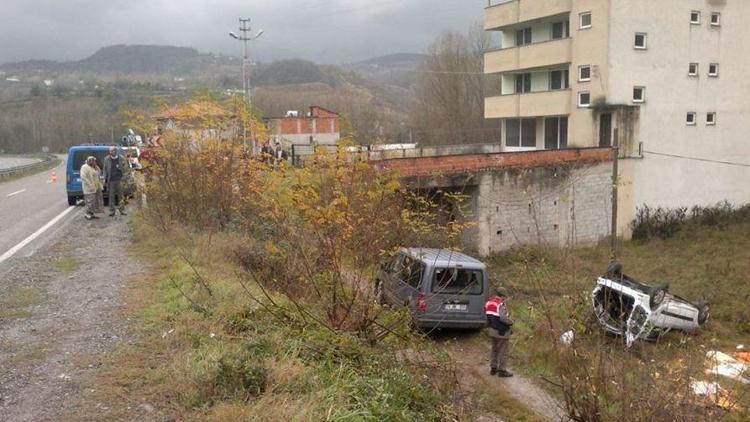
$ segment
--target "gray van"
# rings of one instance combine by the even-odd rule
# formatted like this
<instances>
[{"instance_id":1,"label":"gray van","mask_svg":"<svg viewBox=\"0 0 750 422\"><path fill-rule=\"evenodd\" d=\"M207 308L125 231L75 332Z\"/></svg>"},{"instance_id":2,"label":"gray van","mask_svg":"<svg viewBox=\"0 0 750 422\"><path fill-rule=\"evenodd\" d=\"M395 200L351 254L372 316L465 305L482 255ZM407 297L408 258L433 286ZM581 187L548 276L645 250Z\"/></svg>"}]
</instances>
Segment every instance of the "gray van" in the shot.
<instances>
[{"instance_id":1,"label":"gray van","mask_svg":"<svg viewBox=\"0 0 750 422\"><path fill-rule=\"evenodd\" d=\"M391 260L381 265L375 284L375 294L377 302L394 306L408 306L416 327L425 329L438 328L459 328L474 329L484 327L485 323L484 307L488 297L489 285L486 264L459 252L442 249L409 248L402 250Z\"/></svg>"}]
</instances>

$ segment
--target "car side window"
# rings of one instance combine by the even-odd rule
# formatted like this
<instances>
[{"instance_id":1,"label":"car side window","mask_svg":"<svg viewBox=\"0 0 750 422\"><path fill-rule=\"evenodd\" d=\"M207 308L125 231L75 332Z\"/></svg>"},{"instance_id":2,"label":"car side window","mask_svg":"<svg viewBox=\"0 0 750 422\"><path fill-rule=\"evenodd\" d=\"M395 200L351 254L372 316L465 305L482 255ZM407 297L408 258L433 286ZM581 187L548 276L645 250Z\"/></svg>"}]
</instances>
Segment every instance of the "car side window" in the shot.
<instances>
[{"instance_id":1,"label":"car side window","mask_svg":"<svg viewBox=\"0 0 750 422\"><path fill-rule=\"evenodd\" d=\"M421 282L423 275L425 271L425 265L421 262L417 260L411 259L408 266L408 273L405 273L402 280L414 288L418 288ZM405 269L407 268L405 264Z\"/></svg>"},{"instance_id":2,"label":"car side window","mask_svg":"<svg viewBox=\"0 0 750 422\"><path fill-rule=\"evenodd\" d=\"M394 273L400 272L402 268L402 266L404 255L402 254L398 254L391 260L387 266L388 271Z\"/></svg>"}]
</instances>

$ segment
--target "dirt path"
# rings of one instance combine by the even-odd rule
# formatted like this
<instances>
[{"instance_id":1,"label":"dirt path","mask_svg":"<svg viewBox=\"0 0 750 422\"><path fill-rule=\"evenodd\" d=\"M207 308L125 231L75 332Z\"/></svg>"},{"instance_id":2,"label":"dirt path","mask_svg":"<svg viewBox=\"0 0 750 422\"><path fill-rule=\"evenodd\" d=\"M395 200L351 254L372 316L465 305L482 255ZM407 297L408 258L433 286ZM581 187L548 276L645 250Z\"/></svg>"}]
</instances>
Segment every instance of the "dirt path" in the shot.
<instances>
[{"instance_id":1,"label":"dirt path","mask_svg":"<svg viewBox=\"0 0 750 422\"><path fill-rule=\"evenodd\" d=\"M130 341L128 331L129 321L116 316L121 305L121 293L128 280L137 276L141 270L137 262L125 253L129 236L127 217L103 217L99 220L87 221L77 215L75 220L59 232L55 243L41 249L30 258L15 258L10 261L10 269L0 276L0 399L0 421L58 421L71 408L72 398L84 396L97 387L82 381L99 369L99 360L112 351L117 344ZM90 415L94 421L97 415Z\"/></svg>"},{"instance_id":2,"label":"dirt path","mask_svg":"<svg viewBox=\"0 0 750 422\"><path fill-rule=\"evenodd\" d=\"M486 402L497 407L505 408L503 414L514 413L513 407L525 407L525 409L517 409L515 418L521 419L526 410L535 413L539 420L554 421L567 421L563 406L558 400L536 385L529 379L516 372L513 378L500 378L489 375L489 342L484 333L447 333L436 340L443 343L456 362L458 374L464 391L473 395L478 392L484 393ZM480 420L487 422L502 420L488 412L480 416Z\"/></svg>"}]
</instances>

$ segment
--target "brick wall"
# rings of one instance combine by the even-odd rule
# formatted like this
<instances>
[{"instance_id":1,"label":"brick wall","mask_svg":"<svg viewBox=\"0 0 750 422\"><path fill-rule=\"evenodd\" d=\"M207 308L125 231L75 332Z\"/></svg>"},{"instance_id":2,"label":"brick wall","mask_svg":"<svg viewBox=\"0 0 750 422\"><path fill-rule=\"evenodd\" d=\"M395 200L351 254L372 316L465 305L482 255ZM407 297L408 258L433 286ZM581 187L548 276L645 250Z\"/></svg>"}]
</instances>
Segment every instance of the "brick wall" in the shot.
<instances>
[{"instance_id":1,"label":"brick wall","mask_svg":"<svg viewBox=\"0 0 750 422\"><path fill-rule=\"evenodd\" d=\"M528 168L574 164L591 164L611 161L611 150L607 148L587 148L583 149L571 149L505 153L473 154L436 156L389 159L379 161L377 165L383 169L396 170L405 178L431 176L437 174L448 175L464 173L471 173L516 168Z\"/></svg>"}]
</instances>

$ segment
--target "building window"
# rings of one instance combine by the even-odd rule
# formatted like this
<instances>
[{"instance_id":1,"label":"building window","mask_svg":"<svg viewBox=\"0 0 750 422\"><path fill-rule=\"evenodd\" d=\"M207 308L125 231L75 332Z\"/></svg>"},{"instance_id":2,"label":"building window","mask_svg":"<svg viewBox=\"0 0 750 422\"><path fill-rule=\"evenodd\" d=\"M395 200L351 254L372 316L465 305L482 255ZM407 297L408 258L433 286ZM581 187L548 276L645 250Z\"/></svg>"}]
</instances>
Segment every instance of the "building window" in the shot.
<instances>
[{"instance_id":1,"label":"building window","mask_svg":"<svg viewBox=\"0 0 750 422\"><path fill-rule=\"evenodd\" d=\"M706 118L706 125L715 125L716 123L716 113L714 112L708 112Z\"/></svg>"},{"instance_id":2,"label":"building window","mask_svg":"<svg viewBox=\"0 0 750 422\"><path fill-rule=\"evenodd\" d=\"M507 119L505 122L506 138L506 146L511 147L536 147L536 120L533 118L528 118L526 119Z\"/></svg>"},{"instance_id":3,"label":"building window","mask_svg":"<svg viewBox=\"0 0 750 422\"><path fill-rule=\"evenodd\" d=\"M566 115L561 117L551 117L545 119L545 149L561 149L567 147L568 117Z\"/></svg>"},{"instance_id":4,"label":"building window","mask_svg":"<svg viewBox=\"0 0 750 422\"><path fill-rule=\"evenodd\" d=\"M592 16L591 12L584 12L579 15L579 28L582 29L587 29L592 27Z\"/></svg>"},{"instance_id":5,"label":"building window","mask_svg":"<svg viewBox=\"0 0 750 422\"><path fill-rule=\"evenodd\" d=\"M634 103L641 103L645 102L645 87L641 86L635 86L633 89L633 99L632 99Z\"/></svg>"},{"instance_id":6,"label":"building window","mask_svg":"<svg viewBox=\"0 0 750 422\"><path fill-rule=\"evenodd\" d=\"M711 26L720 26L720 17L721 17L720 13L716 12L715 12L711 14L711 18L710 22Z\"/></svg>"},{"instance_id":7,"label":"building window","mask_svg":"<svg viewBox=\"0 0 750 422\"><path fill-rule=\"evenodd\" d=\"M700 25L700 21L701 15L700 11L698 11L693 10L690 14L690 23L694 25Z\"/></svg>"},{"instance_id":8,"label":"building window","mask_svg":"<svg viewBox=\"0 0 750 422\"><path fill-rule=\"evenodd\" d=\"M686 124L689 125L695 125L696 123L696 113L694 112L688 112L686 116Z\"/></svg>"},{"instance_id":9,"label":"building window","mask_svg":"<svg viewBox=\"0 0 750 422\"><path fill-rule=\"evenodd\" d=\"M589 107L590 105L590 93L587 91L582 91L578 93L578 107Z\"/></svg>"},{"instance_id":10,"label":"building window","mask_svg":"<svg viewBox=\"0 0 750 422\"><path fill-rule=\"evenodd\" d=\"M689 67L688 74L690 76L698 76L699 63L689 63Z\"/></svg>"},{"instance_id":11,"label":"building window","mask_svg":"<svg viewBox=\"0 0 750 422\"><path fill-rule=\"evenodd\" d=\"M568 70L559 70L555 71L550 71L550 90L557 90L568 89L569 86L568 81Z\"/></svg>"},{"instance_id":12,"label":"building window","mask_svg":"<svg viewBox=\"0 0 750 422\"><path fill-rule=\"evenodd\" d=\"M520 29L516 31L516 46L521 46L533 43L532 42L532 28L527 28Z\"/></svg>"},{"instance_id":13,"label":"building window","mask_svg":"<svg viewBox=\"0 0 750 422\"><path fill-rule=\"evenodd\" d=\"M708 76L711 77L718 77L719 75L719 64L717 63L713 63L709 64Z\"/></svg>"},{"instance_id":14,"label":"building window","mask_svg":"<svg viewBox=\"0 0 750 422\"><path fill-rule=\"evenodd\" d=\"M647 34L645 33L635 33L634 46L635 49L647 49Z\"/></svg>"},{"instance_id":15,"label":"building window","mask_svg":"<svg viewBox=\"0 0 750 422\"><path fill-rule=\"evenodd\" d=\"M552 24L552 39L561 39L569 37L569 23L566 19L566 21L556 22Z\"/></svg>"},{"instance_id":16,"label":"building window","mask_svg":"<svg viewBox=\"0 0 750 422\"><path fill-rule=\"evenodd\" d=\"M527 93L531 91L531 73L525 73L521 74L515 74L515 94L523 93Z\"/></svg>"},{"instance_id":17,"label":"building window","mask_svg":"<svg viewBox=\"0 0 750 422\"><path fill-rule=\"evenodd\" d=\"M589 65L583 65L578 67L578 81L581 82L586 82L591 80L591 66Z\"/></svg>"}]
</instances>

